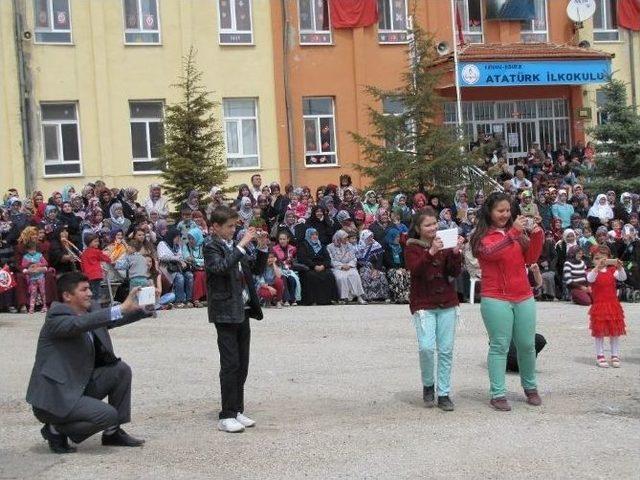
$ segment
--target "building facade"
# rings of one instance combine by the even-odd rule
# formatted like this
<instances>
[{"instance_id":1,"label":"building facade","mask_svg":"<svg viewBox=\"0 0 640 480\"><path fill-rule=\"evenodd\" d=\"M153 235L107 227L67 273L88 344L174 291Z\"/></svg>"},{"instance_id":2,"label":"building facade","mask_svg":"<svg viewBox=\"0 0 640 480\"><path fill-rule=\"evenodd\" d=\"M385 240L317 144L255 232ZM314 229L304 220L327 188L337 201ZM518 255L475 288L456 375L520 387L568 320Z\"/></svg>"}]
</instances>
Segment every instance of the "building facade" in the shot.
<instances>
[{"instance_id":1,"label":"building facade","mask_svg":"<svg viewBox=\"0 0 640 480\"><path fill-rule=\"evenodd\" d=\"M13 0L0 2L3 76L2 131L2 188L39 189L50 192L67 184L78 186L99 178L114 186L136 186L145 196L148 185L158 180L155 160L163 137L164 106L178 100L180 91L173 87L181 74L182 59L193 46L197 52L196 63L203 72L202 82L219 104L217 115L225 137L231 185L245 181L247 170L260 170L270 179L279 180L278 149L271 24L269 2L216 0L187 1L169 0ZM22 112L28 130L27 155L23 155L23 138L20 119L20 89L29 93ZM14 28L17 16L22 26L18 36L23 58L23 86L18 84L20 62L16 54Z\"/></svg>"},{"instance_id":2,"label":"building facade","mask_svg":"<svg viewBox=\"0 0 640 480\"><path fill-rule=\"evenodd\" d=\"M177 100L178 91L172 87L180 74L182 57L194 46L204 82L220 105L216 112L225 137L230 186L246 182L253 171L262 173L263 180L314 186L337 183L340 174L350 174L358 187L369 183L354 167L367 161L349 133L371 134L368 106L392 115L397 104L376 105L364 89L368 85L390 90L398 87L409 63L407 30L416 22L432 35L437 45L442 73L440 93L445 99L441 120L450 124L458 121L452 45L459 43L459 82L463 124L470 138L490 134L502 136L512 159L524 154L533 143L559 145L585 139L586 130L598 121L602 77L588 75L609 69L629 85L629 99L638 103L640 33L620 29L615 21L617 0L596 0L597 14L577 26L566 14L567 0L363 0L377 11L378 19L363 26L335 28L338 0L102 0L16 0L0 2L0 63L3 69L0 111L0 161L3 167L0 188L53 191L65 184L80 185L99 178L114 186L135 186L142 191L158 178L154 161L163 138L163 106ZM522 75L482 78L489 69L514 69Z\"/></svg>"}]
</instances>

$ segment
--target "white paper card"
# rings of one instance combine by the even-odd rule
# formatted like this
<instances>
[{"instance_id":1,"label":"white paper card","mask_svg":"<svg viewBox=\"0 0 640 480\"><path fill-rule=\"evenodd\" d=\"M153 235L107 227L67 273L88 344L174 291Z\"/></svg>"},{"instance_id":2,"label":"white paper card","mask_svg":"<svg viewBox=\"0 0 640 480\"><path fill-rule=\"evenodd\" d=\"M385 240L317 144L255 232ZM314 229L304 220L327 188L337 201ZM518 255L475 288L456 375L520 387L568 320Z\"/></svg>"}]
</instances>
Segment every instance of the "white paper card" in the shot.
<instances>
[{"instance_id":1,"label":"white paper card","mask_svg":"<svg viewBox=\"0 0 640 480\"><path fill-rule=\"evenodd\" d=\"M138 304L141 306L154 305L156 300L155 297L155 287L142 287L138 294Z\"/></svg>"},{"instance_id":2,"label":"white paper card","mask_svg":"<svg viewBox=\"0 0 640 480\"><path fill-rule=\"evenodd\" d=\"M458 228L452 228L448 229L437 231L436 236L442 240L444 249L453 248L457 245L458 237Z\"/></svg>"}]
</instances>

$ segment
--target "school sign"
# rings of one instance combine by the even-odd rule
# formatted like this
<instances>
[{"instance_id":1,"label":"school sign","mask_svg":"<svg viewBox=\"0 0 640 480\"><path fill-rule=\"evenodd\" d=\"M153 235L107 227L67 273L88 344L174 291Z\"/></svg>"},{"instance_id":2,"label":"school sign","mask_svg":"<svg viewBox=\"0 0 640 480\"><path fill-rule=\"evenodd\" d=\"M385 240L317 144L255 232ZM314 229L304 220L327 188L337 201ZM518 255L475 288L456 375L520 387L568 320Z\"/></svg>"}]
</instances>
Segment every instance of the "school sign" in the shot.
<instances>
[{"instance_id":1,"label":"school sign","mask_svg":"<svg viewBox=\"0 0 640 480\"><path fill-rule=\"evenodd\" d=\"M580 85L606 82L608 77L611 73L611 61L607 59L590 59L586 60L523 61L493 62L461 62L458 67L458 78L460 87L485 87L559 85Z\"/></svg>"}]
</instances>

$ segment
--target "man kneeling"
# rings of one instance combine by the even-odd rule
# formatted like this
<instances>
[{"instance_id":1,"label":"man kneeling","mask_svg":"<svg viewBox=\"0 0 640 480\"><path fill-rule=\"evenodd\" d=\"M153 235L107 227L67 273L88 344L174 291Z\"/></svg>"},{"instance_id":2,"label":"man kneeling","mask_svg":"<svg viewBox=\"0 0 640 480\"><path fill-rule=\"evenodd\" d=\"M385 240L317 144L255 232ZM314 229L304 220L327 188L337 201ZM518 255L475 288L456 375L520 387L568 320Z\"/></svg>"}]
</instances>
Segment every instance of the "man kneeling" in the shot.
<instances>
[{"instance_id":1,"label":"man kneeling","mask_svg":"<svg viewBox=\"0 0 640 480\"><path fill-rule=\"evenodd\" d=\"M115 356L111 340L107 329L130 323L152 315L144 311L137 303L138 288L134 288L122 305L102 309L93 300L88 278L78 271L62 275L57 283L61 302L54 302L49 310L39 335L35 361L26 397L27 402L32 405L36 418L45 425L40 431L53 453L70 453L76 450L69 445L68 440L79 443L102 430L102 445L139 447L145 442L129 435L119 426L130 421L131 383L132 374L129 366ZM108 396L108 404L101 400Z\"/></svg>"}]
</instances>

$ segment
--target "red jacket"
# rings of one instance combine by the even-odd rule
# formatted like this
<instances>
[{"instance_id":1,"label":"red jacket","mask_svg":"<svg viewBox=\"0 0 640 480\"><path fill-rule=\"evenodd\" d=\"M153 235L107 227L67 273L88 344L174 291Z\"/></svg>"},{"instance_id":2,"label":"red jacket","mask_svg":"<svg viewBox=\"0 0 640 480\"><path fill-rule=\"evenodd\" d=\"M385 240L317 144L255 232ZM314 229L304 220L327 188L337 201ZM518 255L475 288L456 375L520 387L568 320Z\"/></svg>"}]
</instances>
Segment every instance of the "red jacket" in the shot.
<instances>
[{"instance_id":1,"label":"red jacket","mask_svg":"<svg viewBox=\"0 0 640 480\"><path fill-rule=\"evenodd\" d=\"M101 265L101 262L111 263L111 259L100 250L101 249L88 247L82 253L80 257L81 261L81 268L83 273L87 276L89 280L101 280L103 277L103 273Z\"/></svg>"},{"instance_id":2,"label":"red jacket","mask_svg":"<svg viewBox=\"0 0 640 480\"><path fill-rule=\"evenodd\" d=\"M537 261L541 253L544 240L544 232L540 229L533 233L528 237L513 227L507 233L492 228L481 240L477 257L481 268L481 296L512 302L520 302L529 298L533 295L526 271L526 264L531 264Z\"/></svg>"},{"instance_id":3,"label":"red jacket","mask_svg":"<svg viewBox=\"0 0 640 480\"><path fill-rule=\"evenodd\" d=\"M404 253L406 267L410 272L411 276L410 297L410 309L412 314L419 310L424 310L440 308L449 308L457 306L459 303L454 280L461 272L462 266L462 253L454 254L451 249L441 250L433 257L424 243L415 239L408 239Z\"/></svg>"}]
</instances>

